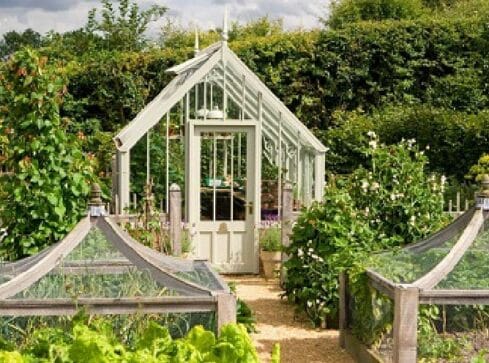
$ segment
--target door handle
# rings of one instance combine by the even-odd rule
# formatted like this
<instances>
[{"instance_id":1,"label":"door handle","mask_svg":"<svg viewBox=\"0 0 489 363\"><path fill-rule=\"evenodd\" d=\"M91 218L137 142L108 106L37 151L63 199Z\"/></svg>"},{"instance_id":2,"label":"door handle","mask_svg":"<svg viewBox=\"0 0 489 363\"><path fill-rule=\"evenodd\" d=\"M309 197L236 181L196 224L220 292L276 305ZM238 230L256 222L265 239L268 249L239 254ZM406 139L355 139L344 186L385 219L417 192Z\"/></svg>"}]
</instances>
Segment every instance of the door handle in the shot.
<instances>
[{"instance_id":1,"label":"door handle","mask_svg":"<svg viewBox=\"0 0 489 363\"><path fill-rule=\"evenodd\" d=\"M245 208L246 207L248 208L248 212L251 216L253 213L253 202L249 202L245 204Z\"/></svg>"}]
</instances>

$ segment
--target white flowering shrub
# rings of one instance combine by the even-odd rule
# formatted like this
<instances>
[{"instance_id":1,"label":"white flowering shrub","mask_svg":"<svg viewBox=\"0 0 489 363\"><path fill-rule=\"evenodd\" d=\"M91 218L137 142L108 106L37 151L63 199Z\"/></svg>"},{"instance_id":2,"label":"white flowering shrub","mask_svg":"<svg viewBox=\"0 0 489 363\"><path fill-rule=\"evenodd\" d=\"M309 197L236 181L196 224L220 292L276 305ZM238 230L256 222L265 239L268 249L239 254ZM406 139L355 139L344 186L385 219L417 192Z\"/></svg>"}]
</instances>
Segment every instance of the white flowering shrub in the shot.
<instances>
[{"instance_id":1,"label":"white flowering shrub","mask_svg":"<svg viewBox=\"0 0 489 363\"><path fill-rule=\"evenodd\" d=\"M368 146L363 149L367 161L366 166L356 169L347 179L331 183L326 188L323 203L314 205L303 211L293 231L292 242L287 251L290 256L287 266L286 296L303 309L315 324L321 324L328 316L336 317L338 301L338 276L341 271L349 269L353 281L362 272L365 263L372 252L389 249L415 241L440 228L447 221L442 211L442 195L443 185L436 177L425 173L427 158L415 145L414 140L404 141L397 145L387 146L379 144L375 133L368 133Z\"/></svg>"}]
</instances>

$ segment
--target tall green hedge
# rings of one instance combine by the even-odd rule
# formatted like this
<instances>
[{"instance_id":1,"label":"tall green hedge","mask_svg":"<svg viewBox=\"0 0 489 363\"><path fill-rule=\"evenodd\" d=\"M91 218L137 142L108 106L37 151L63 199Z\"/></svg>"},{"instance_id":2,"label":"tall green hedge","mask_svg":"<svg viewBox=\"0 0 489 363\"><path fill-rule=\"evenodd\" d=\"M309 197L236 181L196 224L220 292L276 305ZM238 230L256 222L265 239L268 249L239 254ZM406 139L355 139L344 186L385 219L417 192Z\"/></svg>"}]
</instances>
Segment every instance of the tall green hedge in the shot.
<instances>
[{"instance_id":1,"label":"tall green hedge","mask_svg":"<svg viewBox=\"0 0 489 363\"><path fill-rule=\"evenodd\" d=\"M368 131L373 130L379 135L381 142L388 144L394 144L404 139L415 139L429 158L429 170L455 177L459 180L463 180L470 167L476 163L481 155L488 152L489 138L489 110L484 110L476 114L435 108L426 106L409 106L387 107L369 114L358 112L347 112L337 113L335 119L338 126L321 133L320 137L330 149L327 160L327 169L332 173L347 174L364 162L364 155L359 146L365 140Z\"/></svg>"}]
</instances>

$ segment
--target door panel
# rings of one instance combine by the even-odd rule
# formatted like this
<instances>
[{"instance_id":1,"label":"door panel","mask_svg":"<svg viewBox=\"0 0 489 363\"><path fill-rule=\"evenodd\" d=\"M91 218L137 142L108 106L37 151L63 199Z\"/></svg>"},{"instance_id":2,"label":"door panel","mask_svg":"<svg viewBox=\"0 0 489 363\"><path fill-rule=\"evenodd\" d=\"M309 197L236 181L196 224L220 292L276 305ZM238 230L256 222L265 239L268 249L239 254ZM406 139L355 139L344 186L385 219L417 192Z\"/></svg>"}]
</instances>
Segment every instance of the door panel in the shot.
<instances>
[{"instance_id":1,"label":"door panel","mask_svg":"<svg viewBox=\"0 0 489 363\"><path fill-rule=\"evenodd\" d=\"M192 174L199 179L192 182L195 190L189 194L196 197L196 206L190 201L191 209L199 212L188 214L196 220L190 222L195 227L193 240L198 258L209 259L221 272L238 273L257 272L257 245L255 237L255 219L257 214L256 191L256 180L255 165L257 156L255 150L255 132L254 127L247 127L225 128L201 126L195 127L193 140L197 149L195 164L198 172Z\"/></svg>"}]
</instances>

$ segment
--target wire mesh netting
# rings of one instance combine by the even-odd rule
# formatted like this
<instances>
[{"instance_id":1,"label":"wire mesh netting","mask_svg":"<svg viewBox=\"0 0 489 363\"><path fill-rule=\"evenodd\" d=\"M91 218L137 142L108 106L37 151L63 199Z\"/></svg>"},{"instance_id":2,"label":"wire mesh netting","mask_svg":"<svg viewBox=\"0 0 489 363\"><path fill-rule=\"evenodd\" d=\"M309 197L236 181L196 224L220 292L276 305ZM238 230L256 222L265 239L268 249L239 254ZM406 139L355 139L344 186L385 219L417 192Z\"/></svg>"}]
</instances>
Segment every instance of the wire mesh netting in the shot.
<instances>
[{"instance_id":1,"label":"wire mesh netting","mask_svg":"<svg viewBox=\"0 0 489 363\"><path fill-rule=\"evenodd\" d=\"M455 289L466 290L489 289L489 230L486 229L480 233L455 267L434 289Z\"/></svg>"},{"instance_id":2,"label":"wire mesh netting","mask_svg":"<svg viewBox=\"0 0 489 363\"><path fill-rule=\"evenodd\" d=\"M149 270L136 267L113 245L109 242L105 236L98 228L94 226L80 244L71 251L66 257L59 261L54 269L26 289L13 296L13 299L77 298L116 298L141 296L157 297L177 294L153 279Z\"/></svg>"},{"instance_id":3,"label":"wire mesh netting","mask_svg":"<svg viewBox=\"0 0 489 363\"><path fill-rule=\"evenodd\" d=\"M364 281L356 287L354 295L350 296L348 307L348 314L349 318L348 322L349 328L353 334L379 356L385 362L392 362L393 341L392 335L394 301L370 286Z\"/></svg>"},{"instance_id":4,"label":"wire mesh netting","mask_svg":"<svg viewBox=\"0 0 489 363\"><path fill-rule=\"evenodd\" d=\"M371 264L371 269L393 282L409 284L414 282L425 275L430 271L447 255L463 233L463 230L469 223L473 210L458 219L439 232L422 241L407 247L383 253L373 256Z\"/></svg>"}]
</instances>

